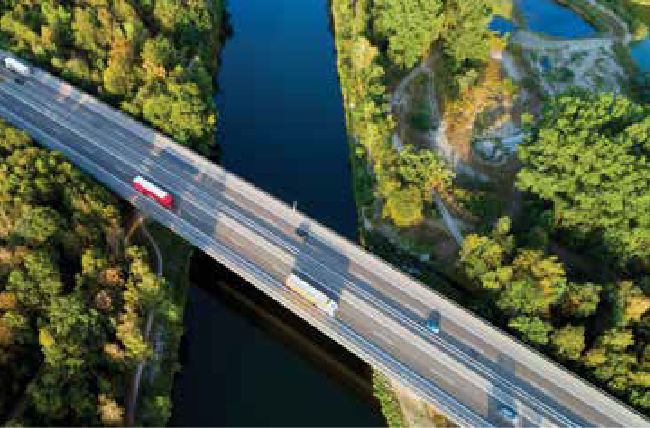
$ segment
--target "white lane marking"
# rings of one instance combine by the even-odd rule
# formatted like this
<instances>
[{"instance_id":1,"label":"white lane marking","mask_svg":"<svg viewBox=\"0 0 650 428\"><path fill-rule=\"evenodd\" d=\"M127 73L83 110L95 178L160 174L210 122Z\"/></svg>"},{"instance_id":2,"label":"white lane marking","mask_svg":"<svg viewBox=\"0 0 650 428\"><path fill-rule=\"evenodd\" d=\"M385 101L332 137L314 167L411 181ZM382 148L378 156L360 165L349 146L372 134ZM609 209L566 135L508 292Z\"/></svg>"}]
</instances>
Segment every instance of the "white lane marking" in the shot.
<instances>
[{"instance_id":1,"label":"white lane marking","mask_svg":"<svg viewBox=\"0 0 650 428\"><path fill-rule=\"evenodd\" d=\"M374 330L370 332L375 336L376 336L380 338L385 342L391 345L394 345L394 342L383 333Z\"/></svg>"},{"instance_id":2,"label":"white lane marking","mask_svg":"<svg viewBox=\"0 0 650 428\"><path fill-rule=\"evenodd\" d=\"M275 240L279 239L275 235L265 229L263 234L260 226L253 221L243 216L239 213L228 213L237 217L240 223L246 224L252 229L264 236L269 232ZM232 209L221 204L220 203L222 212L212 213L202 204L197 201L194 201L195 206L213 218L212 216L216 214L217 218L215 218L216 221L223 211L232 211ZM310 254L306 255L315 263L328 270L333 274L342 278L347 283L351 283L345 277L338 272L331 269L323 264ZM80 135L78 131L74 130L67 126L63 125L66 128L80 136L84 139L93 140L84 135ZM136 157L144 158L130 147L123 145L126 150L134 153ZM123 162L127 164L132 164L129 161L114 153L113 156L117 157ZM163 167L162 168L165 172L172 177L177 175ZM152 159L145 157L142 163L150 163ZM286 247L292 248L291 244L287 244L280 238L282 244ZM385 337L382 338L391 344L394 343ZM149 172L149 166L144 166L145 170ZM403 315L401 314L397 317L404 319ZM420 348L422 348L421 344L418 344ZM200 191L200 193L205 193L204 191ZM103 148L98 142L97 144ZM248 241L251 241L249 237ZM375 301L377 300L375 296Z\"/></svg>"},{"instance_id":3,"label":"white lane marking","mask_svg":"<svg viewBox=\"0 0 650 428\"><path fill-rule=\"evenodd\" d=\"M197 245L218 260L222 260L225 258L235 258L243 265L260 276L267 277L268 282L275 283L277 288L282 288L281 284L259 267L249 260L235 253L226 246L217 242L207 246L199 244ZM0 105L0 110L4 110L9 116L13 116L18 122L22 122L25 127L33 129L31 131L44 136L49 140L53 140L51 144L55 146L57 150L65 151L66 149L75 154L75 157L84 158L83 156L67 145L59 142L45 132L14 114ZM193 237L199 242L204 241L206 235L190 223L179 218L180 223L185 225L190 231L189 235ZM95 164L94 167L109 176L120 185L131 191L131 188L106 169L89 159L83 159L90 164ZM218 255L212 248L215 244L224 252ZM457 401L455 402L468 411L470 415L476 415L469 409ZM391 357L390 357L396 365L406 368L403 364ZM375 345L362 338L373 348L378 349ZM155 204L153 211L163 210ZM341 323L340 327L344 330L348 327ZM208 235L209 241L213 241ZM195 237L197 231L199 236Z\"/></svg>"},{"instance_id":4,"label":"white lane marking","mask_svg":"<svg viewBox=\"0 0 650 428\"><path fill-rule=\"evenodd\" d=\"M71 131L76 134L80 136L84 139L92 140L93 139L82 136L76 131L65 125L63 125L63 126ZM246 220L241 219L241 214L235 216L241 221L249 224L252 222L246 218ZM203 204L200 204L195 202L196 204L199 208L200 209L209 213L203 206ZM498 376L494 376L498 379L501 378L500 380L504 382L509 383L508 379L504 379L497 375ZM314 258L313 256L309 255L310 258L314 260L314 262L320 265L322 265L319 261ZM529 395L527 394L522 394L521 391L517 391L519 388L511 386L512 389L523 395ZM166 173L172 176L173 176L178 174L174 174L169 171L165 170ZM117 157L121 160L126 163L131 164L131 162L125 162L124 159L119 156L115 156ZM333 273L339 276L344 276L337 272L332 270L332 274ZM254 227L258 225L256 225L251 228L259 232L259 227ZM99 145L102 149L106 151L106 149L98 143L94 143ZM31 104L31 103L26 103L31 106L37 110L40 110L36 108ZM271 233L266 230L264 231L272 234L274 238L278 238ZM260 233L261 235L266 237L266 233ZM462 354L462 351L458 350L456 350L456 354L460 351ZM45 113L43 113L47 116L51 116L49 114ZM546 407L544 403L541 403L543 407ZM287 246L292 247L290 244L286 244ZM477 362L473 362L474 366ZM346 283L350 281L344 280L346 281ZM531 398L535 399L535 397L531 397ZM204 193L206 192L202 192L200 193ZM229 207L228 210L230 210ZM148 167L147 170L148 172Z\"/></svg>"},{"instance_id":5,"label":"white lane marking","mask_svg":"<svg viewBox=\"0 0 650 428\"><path fill-rule=\"evenodd\" d=\"M436 367L429 367L429 371L432 372L434 377L440 377L444 379L449 383L455 386L458 382L458 378L456 377L452 378L449 374L450 372L444 368Z\"/></svg>"}]
</instances>

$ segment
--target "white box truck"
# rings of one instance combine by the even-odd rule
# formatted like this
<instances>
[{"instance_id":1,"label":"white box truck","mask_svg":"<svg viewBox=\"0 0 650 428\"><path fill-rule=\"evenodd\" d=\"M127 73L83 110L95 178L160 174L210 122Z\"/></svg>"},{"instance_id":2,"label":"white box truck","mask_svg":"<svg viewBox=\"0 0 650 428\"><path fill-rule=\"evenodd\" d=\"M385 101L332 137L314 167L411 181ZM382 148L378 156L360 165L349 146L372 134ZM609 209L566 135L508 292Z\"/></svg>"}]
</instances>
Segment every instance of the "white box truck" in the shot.
<instances>
[{"instance_id":1,"label":"white box truck","mask_svg":"<svg viewBox=\"0 0 650 428\"><path fill-rule=\"evenodd\" d=\"M7 56L4 60L4 64L6 68L22 75L26 76L30 75L31 71L30 67L18 60Z\"/></svg>"},{"instance_id":2,"label":"white box truck","mask_svg":"<svg viewBox=\"0 0 650 428\"><path fill-rule=\"evenodd\" d=\"M338 307L337 303L331 299L324 293L316 288L307 281L299 276L294 272L292 272L287 279L285 283L286 286L323 311L327 313L329 316L334 317Z\"/></svg>"}]
</instances>

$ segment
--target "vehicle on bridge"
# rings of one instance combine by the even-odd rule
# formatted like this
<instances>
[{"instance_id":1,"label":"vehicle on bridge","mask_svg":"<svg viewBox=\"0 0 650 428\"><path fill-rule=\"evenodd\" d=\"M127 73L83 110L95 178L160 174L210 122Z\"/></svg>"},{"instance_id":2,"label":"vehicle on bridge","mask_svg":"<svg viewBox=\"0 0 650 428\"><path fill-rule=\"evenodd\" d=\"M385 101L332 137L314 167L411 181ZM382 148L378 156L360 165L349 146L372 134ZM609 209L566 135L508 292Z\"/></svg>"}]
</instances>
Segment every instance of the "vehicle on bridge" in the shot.
<instances>
[{"instance_id":1,"label":"vehicle on bridge","mask_svg":"<svg viewBox=\"0 0 650 428\"><path fill-rule=\"evenodd\" d=\"M31 74L31 70L29 66L18 60L14 58L10 57L5 57L3 62L5 67L10 70L25 76L29 76Z\"/></svg>"},{"instance_id":2,"label":"vehicle on bridge","mask_svg":"<svg viewBox=\"0 0 650 428\"><path fill-rule=\"evenodd\" d=\"M432 318L427 321L426 325L429 330L434 333L439 333L440 331L440 325L439 320L435 318Z\"/></svg>"},{"instance_id":3,"label":"vehicle on bridge","mask_svg":"<svg viewBox=\"0 0 650 428\"><path fill-rule=\"evenodd\" d=\"M311 283L304 279L295 272L292 272L287 279L285 283L287 287L301 296L314 305L328 314L329 316L334 317L337 309L338 309L338 304L330 298L323 292L314 287Z\"/></svg>"},{"instance_id":4,"label":"vehicle on bridge","mask_svg":"<svg viewBox=\"0 0 650 428\"><path fill-rule=\"evenodd\" d=\"M519 418L516 412L512 407L505 405L501 405L498 411L501 416L511 423L515 424L518 422Z\"/></svg>"},{"instance_id":5,"label":"vehicle on bridge","mask_svg":"<svg viewBox=\"0 0 650 428\"><path fill-rule=\"evenodd\" d=\"M172 209L173 199L169 193L153 183L147 180L143 176L137 175L133 180L133 185L136 190L154 199L163 206L168 209Z\"/></svg>"}]
</instances>

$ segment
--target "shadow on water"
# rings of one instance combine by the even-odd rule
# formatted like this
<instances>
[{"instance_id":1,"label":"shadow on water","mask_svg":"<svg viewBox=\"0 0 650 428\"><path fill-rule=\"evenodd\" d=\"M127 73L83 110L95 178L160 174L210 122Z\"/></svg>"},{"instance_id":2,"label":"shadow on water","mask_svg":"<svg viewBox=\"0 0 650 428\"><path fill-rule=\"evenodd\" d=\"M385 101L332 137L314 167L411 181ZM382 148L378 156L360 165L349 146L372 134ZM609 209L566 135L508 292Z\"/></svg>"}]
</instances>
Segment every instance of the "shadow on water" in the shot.
<instances>
[{"instance_id":1,"label":"shadow on water","mask_svg":"<svg viewBox=\"0 0 650 428\"><path fill-rule=\"evenodd\" d=\"M379 407L371 392L369 367L352 354L266 295L202 253L197 253L193 260L191 278L207 285L193 287L190 292L186 315L187 339L200 338L204 341L199 345L186 343L182 346L181 359L184 371L178 376L174 399L177 404L169 426L384 426ZM219 278L215 283L207 278Z\"/></svg>"},{"instance_id":2,"label":"shadow on water","mask_svg":"<svg viewBox=\"0 0 650 428\"><path fill-rule=\"evenodd\" d=\"M329 10L327 0L266 0L253 2L228 2L232 35L225 44L215 100L219 112L217 137L221 144L220 163L230 171L290 204L297 200L299 209L349 238L356 236L356 217L348 161L348 150L333 40L328 25ZM386 426L376 403L370 392L370 373L367 365L264 294L198 250L192 262L191 280L197 286L190 288L185 316L186 332L183 348L183 371L175 381L172 425L205 426ZM214 188L225 192L237 203L243 202L216 180ZM196 179L208 185L209 178L197 173ZM257 207L255 212L263 217L267 215L264 207ZM209 208L216 201L205 201ZM167 159L172 166L175 159Z\"/></svg>"}]
</instances>

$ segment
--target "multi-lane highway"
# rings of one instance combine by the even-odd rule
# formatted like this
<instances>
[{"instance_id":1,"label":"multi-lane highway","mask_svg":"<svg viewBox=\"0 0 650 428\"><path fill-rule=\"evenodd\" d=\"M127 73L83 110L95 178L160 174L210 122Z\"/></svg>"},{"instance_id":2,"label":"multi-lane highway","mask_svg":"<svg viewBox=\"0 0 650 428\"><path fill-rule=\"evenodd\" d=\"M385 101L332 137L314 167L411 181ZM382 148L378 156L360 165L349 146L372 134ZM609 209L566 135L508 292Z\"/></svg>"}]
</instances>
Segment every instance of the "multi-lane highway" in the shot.
<instances>
[{"instance_id":1,"label":"multi-lane highway","mask_svg":"<svg viewBox=\"0 0 650 428\"><path fill-rule=\"evenodd\" d=\"M632 410L567 372L548 360L345 239L225 170L37 68L22 84L16 82L14 73L0 67L0 116L10 123L25 130L43 145L61 151L74 163L145 212L218 260L366 361L407 386L463 426L542 426L575 427L581 426L632 427L648 426L648 421ZM298 270L328 290L338 300L339 308L336 317L329 317L284 287L283 283L292 270ZM165 187L174 195L176 204L173 210L167 210L136 192L130 183L138 173ZM440 333L434 334L424 326L431 316L440 319ZM504 419L500 411L504 406L514 409L519 417L515 421ZM298 228L309 231L307 238L296 234Z\"/></svg>"}]
</instances>

